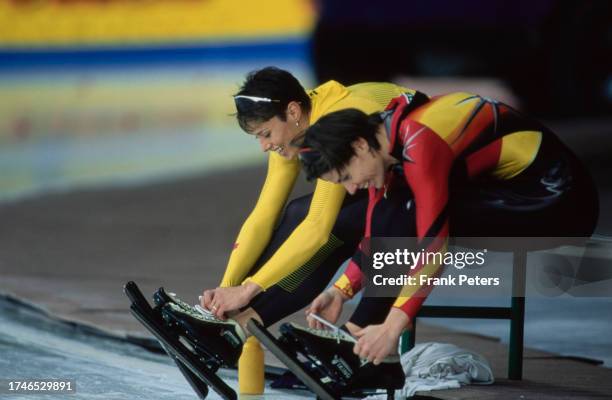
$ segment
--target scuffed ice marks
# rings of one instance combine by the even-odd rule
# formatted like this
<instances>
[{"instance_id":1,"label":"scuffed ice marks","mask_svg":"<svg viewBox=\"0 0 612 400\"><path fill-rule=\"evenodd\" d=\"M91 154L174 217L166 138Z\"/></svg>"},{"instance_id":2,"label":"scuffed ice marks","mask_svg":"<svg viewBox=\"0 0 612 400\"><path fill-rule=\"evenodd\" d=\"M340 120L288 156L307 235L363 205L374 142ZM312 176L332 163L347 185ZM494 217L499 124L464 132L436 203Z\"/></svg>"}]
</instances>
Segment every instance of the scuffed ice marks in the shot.
<instances>
[{"instance_id":1,"label":"scuffed ice marks","mask_svg":"<svg viewBox=\"0 0 612 400\"><path fill-rule=\"evenodd\" d=\"M74 400L149 400L153 399L192 400L197 397L174 364L164 355L152 353L138 346L114 338L91 334L76 326L56 320L33 307L5 297L0 294L0 377L7 379L74 379L76 383L76 394L63 396L11 395L10 400L25 400L63 398ZM302 391L280 391L266 388L266 399L312 398L310 393ZM219 373L227 383L237 390L238 384L235 371L224 371ZM206 399L221 399L212 389Z\"/></svg>"},{"instance_id":2,"label":"scuffed ice marks","mask_svg":"<svg viewBox=\"0 0 612 400\"><path fill-rule=\"evenodd\" d=\"M13 303L9 303L0 297L0 376L9 379L76 379L77 395L70 395L70 399L152 399L194 399L194 394L177 369L166 357L150 353L136 346L127 343L91 336L32 311L19 308ZM23 398L30 400L38 396L24 395L10 397L14 399Z\"/></svg>"}]
</instances>

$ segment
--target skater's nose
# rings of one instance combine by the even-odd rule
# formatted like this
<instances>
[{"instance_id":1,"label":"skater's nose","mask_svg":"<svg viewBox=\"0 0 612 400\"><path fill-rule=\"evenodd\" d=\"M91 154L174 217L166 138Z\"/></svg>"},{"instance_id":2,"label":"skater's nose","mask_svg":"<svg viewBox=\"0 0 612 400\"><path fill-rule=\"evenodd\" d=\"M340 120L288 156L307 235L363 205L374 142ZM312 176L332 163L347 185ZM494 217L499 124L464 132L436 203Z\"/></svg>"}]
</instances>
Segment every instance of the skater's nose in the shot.
<instances>
[{"instance_id":1,"label":"skater's nose","mask_svg":"<svg viewBox=\"0 0 612 400\"><path fill-rule=\"evenodd\" d=\"M266 152L270 150L273 146L273 145L269 139L264 137L261 137L261 135L258 139L260 143L260 146L263 152Z\"/></svg>"}]
</instances>

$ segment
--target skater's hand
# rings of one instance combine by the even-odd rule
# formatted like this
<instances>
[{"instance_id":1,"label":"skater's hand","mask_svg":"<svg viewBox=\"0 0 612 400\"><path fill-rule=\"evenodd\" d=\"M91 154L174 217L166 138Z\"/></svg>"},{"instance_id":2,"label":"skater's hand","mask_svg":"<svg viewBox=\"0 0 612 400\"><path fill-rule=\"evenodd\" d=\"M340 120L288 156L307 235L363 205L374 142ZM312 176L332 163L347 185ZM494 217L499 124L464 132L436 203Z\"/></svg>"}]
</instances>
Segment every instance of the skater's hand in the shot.
<instances>
[{"instance_id":1,"label":"skater's hand","mask_svg":"<svg viewBox=\"0 0 612 400\"><path fill-rule=\"evenodd\" d=\"M307 319L309 327L317 329L326 329L323 324L313 318L307 316L311 313L316 314L333 324L337 321L342 310L343 304L348 298L341 291L334 287L331 287L323 292L314 300L306 311Z\"/></svg>"},{"instance_id":2,"label":"skater's hand","mask_svg":"<svg viewBox=\"0 0 612 400\"><path fill-rule=\"evenodd\" d=\"M219 287L215 289L204 291L201 300L201 306L213 313L217 317L221 319L225 319L225 314L232 311L237 310L247 305L254 296L261 291L261 287L251 282L244 284L245 285L230 287Z\"/></svg>"},{"instance_id":3,"label":"skater's hand","mask_svg":"<svg viewBox=\"0 0 612 400\"><path fill-rule=\"evenodd\" d=\"M370 325L358 331L353 335L359 340L354 347L354 353L361 358L366 359L375 365L379 365L388 355L397 351L400 336L403 331L410 323L408 316L402 311L396 308L392 308L387 318L383 324L374 325Z\"/></svg>"}]
</instances>

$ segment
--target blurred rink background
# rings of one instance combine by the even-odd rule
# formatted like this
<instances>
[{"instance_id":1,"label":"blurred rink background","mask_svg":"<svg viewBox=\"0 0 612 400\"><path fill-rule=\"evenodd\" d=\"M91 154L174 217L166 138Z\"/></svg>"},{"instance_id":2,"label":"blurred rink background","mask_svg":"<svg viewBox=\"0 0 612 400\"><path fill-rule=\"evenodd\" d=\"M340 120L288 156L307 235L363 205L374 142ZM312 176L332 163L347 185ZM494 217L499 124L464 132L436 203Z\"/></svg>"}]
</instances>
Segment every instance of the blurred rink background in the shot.
<instances>
[{"instance_id":1,"label":"blurred rink background","mask_svg":"<svg viewBox=\"0 0 612 400\"><path fill-rule=\"evenodd\" d=\"M57 190L67 190L82 186L121 185L147 182L222 168L241 166L265 159L248 136L240 134L230 114L234 112L232 97L247 71L273 64L291 70L309 87L314 82L310 71L308 40L315 16L312 6L304 1L277 1L237 2L218 0L150 0L2 1L0 8L0 199L7 200Z\"/></svg>"},{"instance_id":2,"label":"blurred rink background","mask_svg":"<svg viewBox=\"0 0 612 400\"><path fill-rule=\"evenodd\" d=\"M608 114L612 103L610 8L605 2L497 2L479 1L457 2L441 0L430 2L387 0L374 7L366 1L263 0L258 2L218 0L1 0L0 7L0 200L8 200L45 192L87 186L135 184L259 162L265 159L247 136L240 134L230 114L234 111L231 97L248 71L272 64L290 70L309 88L331 78L346 84L371 80L394 80L432 94L465 89L501 99L536 114L552 117L589 117Z\"/></svg>"},{"instance_id":3,"label":"blurred rink background","mask_svg":"<svg viewBox=\"0 0 612 400\"><path fill-rule=\"evenodd\" d=\"M0 209L42 198L36 218L25 215L19 222L26 224L44 214L46 195L90 189L131 188L228 171L242 174L246 167L256 167L261 179L266 158L253 138L241 132L234 121L232 97L247 72L272 64L291 71L309 89L330 78L349 85L360 81L392 80L432 95L463 89L499 99L544 119L587 163L599 186L602 203L599 234L612 234L610 175L612 171L612 14L609 1L413 1L385 0L374 3L363 0L308 1L304 0L0 0ZM612 365L610 297L597 299L551 299L527 301L526 344L551 351L594 358ZM128 362L96 353L98 344L83 352L70 341L54 339L40 352L72 349L77 355L65 365L77 373L84 354L92 357L92 371L105 364L110 372L100 372L108 382L121 386L114 366ZM24 348L36 345L36 324L17 322L8 311L4 314L4 349L14 361L24 358L16 337L25 340ZM437 321L445 326L504 337L508 328L505 321ZM0 252L1 290L21 278L7 259L27 259L25 249L8 258ZM219 205L219 225L225 216L237 212ZM147 378L145 373L127 385L125 391ZM183 380L171 366L168 371L181 386ZM2 233L10 240L14 227L5 227ZM40 279L46 279L46 265L40 265ZM257 181L243 190L260 190ZM220 277L223 266L218 264L214 273ZM28 225L19 225L20 232L27 231ZM178 391L167 395L175 399Z\"/></svg>"}]
</instances>

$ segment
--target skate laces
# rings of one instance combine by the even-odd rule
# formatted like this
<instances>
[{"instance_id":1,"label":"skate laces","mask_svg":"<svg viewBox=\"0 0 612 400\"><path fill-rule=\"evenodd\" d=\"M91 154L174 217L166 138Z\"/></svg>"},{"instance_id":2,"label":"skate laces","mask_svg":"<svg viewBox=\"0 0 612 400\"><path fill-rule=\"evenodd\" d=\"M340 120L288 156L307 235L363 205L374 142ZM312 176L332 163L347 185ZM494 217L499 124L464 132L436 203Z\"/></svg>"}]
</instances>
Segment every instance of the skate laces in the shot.
<instances>
[{"instance_id":1,"label":"skate laces","mask_svg":"<svg viewBox=\"0 0 612 400\"><path fill-rule=\"evenodd\" d=\"M352 343L356 343L356 339L346 332L315 314L311 313L309 315L329 328L327 329L319 329L307 327L292 323L295 328L299 329L316 336L323 338L335 340L338 344L342 341L346 341Z\"/></svg>"},{"instance_id":2,"label":"skate laces","mask_svg":"<svg viewBox=\"0 0 612 400\"><path fill-rule=\"evenodd\" d=\"M339 345L341 341L343 341L355 344L358 341L354 337L340 328L336 327L335 326L336 330L328 329L319 329L301 326L297 324L291 323L296 328L322 338L325 338L335 340ZM386 363L395 363L400 362L400 357L396 354L390 354L381 362ZM370 361L364 358L360 358L360 366L363 366L369 363Z\"/></svg>"},{"instance_id":3,"label":"skate laces","mask_svg":"<svg viewBox=\"0 0 612 400\"><path fill-rule=\"evenodd\" d=\"M338 344L343 340L353 343L357 343L357 339L349 333L345 331L314 313L309 313L309 316L320 322L328 328L323 330L306 327L302 327L296 324L292 324L296 327L304 330L312 334L322 337L334 339L336 340ZM392 363L399 362L400 359L398 355L390 354L382 361L385 363ZM360 359L361 365L362 366L370 362L366 359Z\"/></svg>"},{"instance_id":4,"label":"skate laces","mask_svg":"<svg viewBox=\"0 0 612 400\"><path fill-rule=\"evenodd\" d=\"M179 313L186 314L196 319L207 322L219 322L223 323L224 321L218 318L213 314L199 306L199 305L183 307L173 303L169 303L166 305L174 311Z\"/></svg>"},{"instance_id":5,"label":"skate laces","mask_svg":"<svg viewBox=\"0 0 612 400\"><path fill-rule=\"evenodd\" d=\"M192 307L206 318L213 318L218 319L212 312L202 307L198 304L197 304Z\"/></svg>"},{"instance_id":6,"label":"skate laces","mask_svg":"<svg viewBox=\"0 0 612 400\"><path fill-rule=\"evenodd\" d=\"M182 308L177 305L172 303L168 303L167 306L171 308L175 312L188 315L193 318L204 322L213 323L231 326L244 344L246 340L246 333L240 324L234 320L230 318L223 320L217 317L211 312L205 309L199 305L189 306L186 308Z\"/></svg>"},{"instance_id":7,"label":"skate laces","mask_svg":"<svg viewBox=\"0 0 612 400\"><path fill-rule=\"evenodd\" d=\"M179 298L176 294L177 293L170 292L166 292L167 295L178 305L182 308L186 309L190 309L191 307L189 304Z\"/></svg>"},{"instance_id":8,"label":"skate laces","mask_svg":"<svg viewBox=\"0 0 612 400\"><path fill-rule=\"evenodd\" d=\"M174 311L178 311L183 312L195 318L200 319L204 318L204 320L209 321L223 321L217 318L214 314L200 306L198 303L192 306L187 303L179 298L175 293L171 292L165 292L173 301L172 305L170 306Z\"/></svg>"},{"instance_id":9,"label":"skate laces","mask_svg":"<svg viewBox=\"0 0 612 400\"><path fill-rule=\"evenodd\" d=\"M337 342L339 343L341 339L346 340L353 343L356 343L356 339L351 335L347 332L341 329L335 325L314 313L309 313L308 317L309 316L326 326L330 330L319 330L312 328L307 328L310 332L316 334L314 331L328 332L326 337L332 338L336 338ZM336 335L333 337L329 336L329 334Z\"/></svg>"},{"instance_id":10,"label":"skate laces","mask_svg":"<svg viewBox=\"0 0 612 400\"><path fill-rule=\"evenodd\" d=\"M176 293L170 292L165 292L172 300L172 307L174 311L178 311L183 312L195 318L200 319L204 318L204 320L209 321L223 321L217 318L216 318L214 314L200 306L198 303L192 306L187 303L179 298ZM199 314L194 313L194 310L198 312Z\"/></svg>"},{"instance_id":11,"label":"skate laces","mask_svg":"<svg viewBox=\"0 0 612 400\"><path fill-rule=\"evenodd\" d=\"M347 341L352 343L356 343L356 340L351 336L345 333L339 329L335 331L328 329L318 329L307 327L299 327L302 329L314 335L321 337L335 340L338 344L342 341Z\"/></svg>"}]
</instances>

